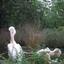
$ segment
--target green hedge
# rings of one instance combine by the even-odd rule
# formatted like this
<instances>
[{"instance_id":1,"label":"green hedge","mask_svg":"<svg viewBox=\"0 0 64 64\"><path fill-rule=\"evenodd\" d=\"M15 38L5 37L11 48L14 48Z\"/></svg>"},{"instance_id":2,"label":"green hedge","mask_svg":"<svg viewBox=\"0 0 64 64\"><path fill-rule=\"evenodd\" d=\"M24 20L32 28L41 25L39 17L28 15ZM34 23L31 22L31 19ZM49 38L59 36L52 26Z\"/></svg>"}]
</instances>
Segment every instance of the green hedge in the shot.
<instances>
[{"instance_id":1,"label":"green hedge","mask_svg":"<svg viewBox=\"0 0 64 64\"><path fill-rule=\"evenodd\" d=\"M46 46L53 48L60 47L58 48L63 48L64 46L64 27L58 27L60 28L55 29L57 28L51 29L44 29L43 32L43 41L44 41Z\"/></svg>"}]
</instances>

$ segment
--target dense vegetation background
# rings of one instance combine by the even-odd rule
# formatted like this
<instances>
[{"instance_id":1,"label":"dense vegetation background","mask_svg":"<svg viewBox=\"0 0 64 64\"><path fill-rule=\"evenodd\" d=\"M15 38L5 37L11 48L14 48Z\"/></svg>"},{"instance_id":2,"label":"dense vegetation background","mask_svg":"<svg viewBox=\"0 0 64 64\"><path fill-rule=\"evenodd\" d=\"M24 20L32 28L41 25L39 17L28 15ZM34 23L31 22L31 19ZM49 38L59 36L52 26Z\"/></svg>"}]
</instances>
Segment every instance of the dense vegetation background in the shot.
<instances>
[{"instance_id":1,"label":"dense vegetation background","mask_svg":"<svg viewBox=\"0 0 64 64\"><path fill-rule=\"evenodd\" d=\"M15 27L17 31L17 33L15 37L16 41L22 45L26 45L28 47L29 45L33 47L37 46L38 45L44 46L47 47L47 46L49 47L53 47L53 48L57 47L62 48L64 47L64 0L53 0L51 1L47 0L43 0L43 2L42 2L38 0L2 0L0 6L0 12L1 16L0 21L0 45L1 49L0 49L1 51L4 50L6 51L6 47L7 49L6 45L8 44L10 37L9 39L9 34L8 27L12 25L15 26Z\"/></svg>"},{"instance_id":2,"label":"dense vegetation background","mask_svg":"<svg viewBox=\"0 0 64 64\"><path fill-rule=\"evenodd\" d=\"M7 0L9 1L5 0L2 0L2 7L1 8L2 12L1 16L2 18L1 19L3 20L0 21L1 23L0 22L0 27L6 26L6 27L11 25L15 25L16 26L20 24L26 23L30 22L28 23L41 23L45 29L45 27L49 28L52 28L57 27L55 28L62 26L64 26L64 13L63 15L64 11L64 0L58 0L60 1L57 0L53 1L55 0L49 1L51 0L43 0L43 2L42 2L38 0L17 0L19 1L15 0Z\"/></svg>"}]
</instances>

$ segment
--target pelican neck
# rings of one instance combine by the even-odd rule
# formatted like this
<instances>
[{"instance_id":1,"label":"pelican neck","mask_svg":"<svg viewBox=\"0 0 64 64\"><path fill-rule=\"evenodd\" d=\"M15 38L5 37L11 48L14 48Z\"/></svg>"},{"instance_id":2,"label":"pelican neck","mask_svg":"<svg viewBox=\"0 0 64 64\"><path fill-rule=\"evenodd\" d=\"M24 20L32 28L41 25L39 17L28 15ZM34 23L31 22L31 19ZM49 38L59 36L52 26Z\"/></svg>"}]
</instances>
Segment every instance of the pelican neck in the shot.
<instances>
[{"instance_id":1,"label":"pelican neck","mask_svg":"<svg viewBox=\"0 0 64 64\"><path fill-rule=\"evenodd\" d=\"M10 43L14 43L12 44L16 43L14 39L13 41L10 41Z\"/></svg>"}]
</instances>

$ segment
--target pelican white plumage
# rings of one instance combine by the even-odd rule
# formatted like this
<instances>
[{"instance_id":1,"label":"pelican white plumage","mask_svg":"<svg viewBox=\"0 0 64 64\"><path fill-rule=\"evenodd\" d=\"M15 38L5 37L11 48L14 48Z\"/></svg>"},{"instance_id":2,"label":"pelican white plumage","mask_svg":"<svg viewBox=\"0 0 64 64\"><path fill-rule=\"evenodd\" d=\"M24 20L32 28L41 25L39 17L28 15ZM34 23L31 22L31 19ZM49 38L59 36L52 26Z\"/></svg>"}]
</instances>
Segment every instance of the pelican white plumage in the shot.
<instances>
[{"instance_id":1,"label":"pelican white plumage","mask_svg":"<svg viewBox=\"0 0 64 64\"><path fill-rule=\"evenodd\" d=\"M61 54L62 53L60 49L59 48L55 48L53 51L56 56L59 57Z\"/></svg>"},{"instance_id":2,"label":"pelican white plumage","mask_svg":"<svg viewBox=\"0 0 64 64\"><path fill-rule=\"evenodd\" d=\"M57 55L55 56L59 57L61 54L61 50L59 48L55 48L52 52L48 47L44 49L42 49L36 52L39 56L44 52L45 52L48 59L49 60L51 60L51 56Z\"/></svg>"},{"instance_id":3,"label":"pelican white plumage","mask_svg":"<svg viewBox=\"0 0 64 64\"><path fill-rule=\"evenodd\" d=\"M48 47L44 49L40 49L39 51L35 52L39 55L43 52L48 53L51 51Z\"/></svg>"},{"instance_id":4,"label":"pelican white plumage","mask_svg":"<svg viewBox=\"0 0 64 64\"><path fill-rule=\"evenodd\" d=\"M14 27L12 25L10 28L9 26L10 36L10 43L6 46L8 46L8 53L9 57L13 60L21 61L22 60L22 56L23 52L22 47L21 48L20 44L17 44L14 39L14 37L16 33L16 31Z\"/></svg>"}]
</instances>

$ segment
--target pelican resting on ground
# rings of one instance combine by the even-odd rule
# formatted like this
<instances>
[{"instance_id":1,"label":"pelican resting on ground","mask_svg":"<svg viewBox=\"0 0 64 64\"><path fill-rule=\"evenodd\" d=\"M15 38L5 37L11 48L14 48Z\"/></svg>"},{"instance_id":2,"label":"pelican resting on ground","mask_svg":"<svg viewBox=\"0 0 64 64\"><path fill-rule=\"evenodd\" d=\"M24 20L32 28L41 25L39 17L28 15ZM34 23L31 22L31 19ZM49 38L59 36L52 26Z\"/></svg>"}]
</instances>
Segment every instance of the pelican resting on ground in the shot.
<instances>
[{"instance_id":1,"label":"pelican resting on ground","mask_svg":"<svg viewBox=\"0 0 64 64\"><path fill-rule=\"evenodd\" d=\"M58 57L61 55L61 50L59 48L55 48L52 52L48 47L44 49L42 49L36 52L39 56L44 52L45 52L48 59L49 60L51 60L51 56L55 56L54 55Z\"/></svg>"},{"instance_id":2,"label":"pelican resting on ground","mask_svg":"<svg viewBox=\"0 0 64 64\"><path fill-rule=\"evenodd\" d=\"M19 43L18 45L14 39L14 35L15 37L16 31L15 29L12 25L10 28L9 26L10 36L10 42L7 46L8 48L8 53L9 57L13 60L20 61L22 61L22 57L23 53L22 47L21 47Z\"/></svg>"}]
</instances>

